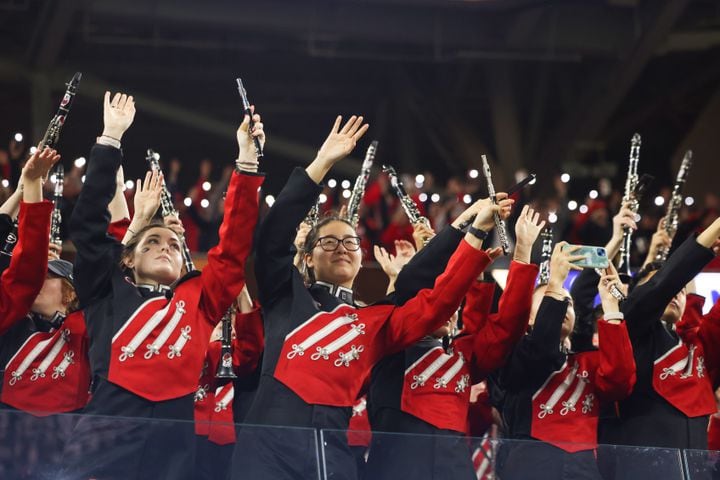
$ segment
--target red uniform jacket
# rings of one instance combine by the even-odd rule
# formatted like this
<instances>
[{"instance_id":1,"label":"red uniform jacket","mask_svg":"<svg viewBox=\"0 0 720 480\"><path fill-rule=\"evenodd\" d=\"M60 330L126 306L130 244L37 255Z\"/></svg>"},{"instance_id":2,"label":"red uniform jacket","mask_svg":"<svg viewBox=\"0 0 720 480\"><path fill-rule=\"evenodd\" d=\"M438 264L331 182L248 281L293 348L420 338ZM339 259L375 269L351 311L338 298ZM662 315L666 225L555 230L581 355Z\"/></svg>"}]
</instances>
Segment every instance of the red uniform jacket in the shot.
<instances>
[{"instance_id":1,"label":"red uniform jacket","mask_svg":"<svg viewBox=\"0 0 720 480\"><path fill-rule=\"evenodd\" d=\"M108 219L106 209L111 197L108 190L121 160L120 150L96 144L92 149L85 183L71 220L72 237L78 249L76 261L76 291L84 308L92 345L90 350L93 376L99 376L147 400L160 401L183 397L195 392L212 330L244 286L245 259L250 251L258 206L257 192L263 176L234 172L228 187L219 244L208 252L208 262L202 273L190 272L162 296L154 295L127 279L119 266L120 248L117 242L106 234Z\"/></svg>"},{"instance_id":2,"label":"red uniform jacket","mask_svg":"<svg viewBox=\"0 0 720 480\"><path fill-rule=\"evenodd\" d=\"M53 207L52 202L45 201L36 203L29 203L21 202L18 217L18 242L14 248L11 262L0 278L0 336L4 333L19 319L24 317L29 311L42 287L47 275L47 253L49 246L50 215Z\"/></svg>"},{"instance_id":3,"label":"red uniform jacket","mask_svg":"<svg viewBox=\"0 0 720 480\"><path fill-rule=\"evenodd\" d=\"M477 330L464 329L468 334L455 339L447 353L440 345L429 349L405 370L401 404L402 410L438 428L467 433L468 412L470 403L470 387L501 366L515 344L526 330L530 313L532 292L539 268L535 265L512 262L506 289L501 298L497 315L484 316L487 300L476 297L489 292L485 284L476 282L467 295L467 303L479 309L477 314L466 307L463 316L463 320L470 320L469 325ZM411 347L406 355L411 354L415 347Z\"/></svg>"},{"instance_id":4,"label":"red uniform jacket","mask_svg":"<svg viewBox=\"0 0 720 480\"><path fill-rule=\"evenodd\" d=\"M232 381L224 385L219 385L215 376L221 356L221 341L212 341L208 348L205 366L195 398L194 416L195 420L195 431L197 435L207 436L210 441L219 445L235 443L235 433L233 411L234 388ZM248 313L237 313L235 317L235 329L236 335L233 341L233 369L236 375L240 377L251 374L257 367L264 344L262 318L258 307Z\"/></svg>"},{"instance_id":5,"label":"red uniform jacket","mask_svg":"<svg viewBox=\"0 0 720 480\"><path fill-rule=\"evenodd\" d=\"M59 329L49 332L37 332L30 336L7 364L0 401L15 408L41 416L77 410L85 406L89 398L90 370L87 354L88 342L82 311L76 311L67 317Z\"/></svg>"},{"instance_id":6,"label":"red uniform jacket","mask_svg":"<svg viewBox=\"0 0 720 480\"><path fill-rule=\"evenodd\" d=\"M369 447L372 437L372 433L367 410L367 396L363 396L352 406L352 415L350 419L347 435L349 446Z\"/></svg>"},{"instance_id":7,"label":"red uniform jacket","mask_svg":"<svg viewBox=\"0 0 720 480\"><path fill-rule=\"evenodd\" d=\"M604 321L599 321L598 326L600 341L600 350L567 355L566 361L559 370L553 372L532 397L532 437L555 445L569 452L573 452L595 448L597 444L597 433L599 402L620 400L630 394L635 381L635 366L632 351L625 324L614 325Z\"/></svg>"},{"instance_id":8,"label":"red uniform jacket","mask_svg":"<svg viewBox=\"0 0 720 480\"><path fill-rule=\"evenodd\" d=\"M75 411L84 407L90 396L90 368L88 356L88 338L83 311L76 311L67 316L60 327L46 332L37 332L30 335L13 355L5 367L7 373L4 377L0 401L20 410L32 413L38 416ZM107 232L119 240L123 238L129 225L129 219L123 219L110 225Z\"/></svg>"},{"instance_id":9,"label":"red uniform jacket","mask_svg":"<svg viewBox=\"0 0 720 480\"><path fill-rule=\"evenodd\" d=\"M344 407L350 407L354 404L360 389L372 366L383 356L403 349L417 341L424 335L440 327L451 316L474 279L491 260L484 251L475 249L463 241L451 259L445 272L437 280L433 289L426 289L402 306L378 305L359 309L346 305L341 305L331 312L319 312L285 336L274 374L275 378L290 388L307 403Z\"/></svg>"}]
</instances>

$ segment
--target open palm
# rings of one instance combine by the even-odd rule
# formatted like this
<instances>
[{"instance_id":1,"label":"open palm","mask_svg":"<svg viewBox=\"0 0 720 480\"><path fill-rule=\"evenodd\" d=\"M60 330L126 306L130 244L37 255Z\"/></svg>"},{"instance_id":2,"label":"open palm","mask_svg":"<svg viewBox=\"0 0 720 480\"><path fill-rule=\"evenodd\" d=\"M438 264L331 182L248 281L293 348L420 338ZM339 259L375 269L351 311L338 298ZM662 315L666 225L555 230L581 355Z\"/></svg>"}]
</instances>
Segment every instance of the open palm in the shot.
<instances>
[{"instance_id":1,"label":"open palm","mask_svg":"<svg viewBox=\"0 0 720 480\"><path fill-rule=\"evenodd\" d=\"M329 164L333 165L351 153L355 147L358 141L365 133L369 127L368 123L363 125L363 117L352 115L341 129L342 116L338 116L330 133L321 147L317 155Z\"/></svg>"}]
</instances>

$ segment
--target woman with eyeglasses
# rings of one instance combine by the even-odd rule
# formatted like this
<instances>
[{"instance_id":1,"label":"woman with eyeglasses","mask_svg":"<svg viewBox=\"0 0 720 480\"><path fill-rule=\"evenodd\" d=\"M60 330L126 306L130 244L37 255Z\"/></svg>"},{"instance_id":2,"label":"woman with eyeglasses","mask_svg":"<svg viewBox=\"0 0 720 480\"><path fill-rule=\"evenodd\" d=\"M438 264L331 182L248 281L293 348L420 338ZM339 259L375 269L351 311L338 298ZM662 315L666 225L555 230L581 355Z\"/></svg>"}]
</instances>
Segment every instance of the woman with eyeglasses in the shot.
<instances>
[{"instance_id":1,"label":"woman with eyeglasses","mask_svg":"<svg viewBox=\"0 0 720 480\"><path fill-rule=\"evenodd\" d=\"M368 128L361 117L352 116L341 128L341 117L337 118L333 128L314 161L304 170L296 168L258 230L255 269L265 325L266 344L260 382L256 398L244 422L267 427L246 427L240 434L234 456L233 478L303 479L317 477L320 463L315 435L322 436L324 475L334 479L357 479L356 466L345 435L353 405L372 366L385 355L402 350L443 325L456 309L475 278L491 261L482 248L482 239L494 225L493 213L509 216L511 200L503 200L498 207L488 204L480 209L472 226L432 289L424 289L402 306L380 305L358 308L353 301L351 288L361 265L360 238L349 223L338 217L323 218L307 235L304 248L304 261L312 283L309 288L293 263L296 228L314 204L321 190L320 183L332 166L350 153Z\"/></svg>"}]
</instances>

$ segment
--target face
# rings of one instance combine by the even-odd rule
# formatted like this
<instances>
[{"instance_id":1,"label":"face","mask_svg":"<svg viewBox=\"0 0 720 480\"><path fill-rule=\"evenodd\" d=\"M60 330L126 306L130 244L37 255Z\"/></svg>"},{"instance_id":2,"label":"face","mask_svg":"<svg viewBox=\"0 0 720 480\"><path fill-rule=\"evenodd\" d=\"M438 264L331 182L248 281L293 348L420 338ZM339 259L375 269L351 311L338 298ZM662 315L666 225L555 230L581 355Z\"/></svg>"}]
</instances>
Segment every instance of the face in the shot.
<instances>
[{"instance_id":1,"label":"face","mask_svg":"<svg viewBox=\"0 0 720 480\"><path fill-rule=\"evenodd\" d=\"M666 307L664 312L661 318L668 324L673 324L681 319L685 311L687 295L685 287L679 292L677 293Z\"/></svg>"},{"instance_id":2,"label":"face","mask_svg":"<svg viewBox=\"0 0 720 480\"><path fill-rule=\"evenodd\" d=\"M58 311L65 312L65 306L63 305L62 284L62 279L51 276L48 276L45 281L31 308L31 311L47 317L54 315Z\"/></svg>"},{"instance_id":3,"label":"face","mask_svg":"<svg viewBox=\"0 0 720 480\"><path fill-rule=\"evenodd\" d=\"M361 266L361 250L349 251L341 241L336 250L332 251L325 251L316 243L311 254L306 255L305 259L308 267L312 269L316 280L351 288L354 280ZM318 238L331 236L341 240L347 238L357 236L356 232L346 223L339 221L333 221L320 228Z\"/></svg>"},{"instance_id":4,"label":"face","mask_svg":"<svg viewBox=\"0 0 720 480\"><path fill-rule=\"evenodd\" d=\"M136 283L142 283L170 285L180 277L183 264L181 245L177 235L167 228L156 227L147 230L133 252L133 256L125 262L128 267L134 270Z\"/></svg>"},{"instance_id":5,"label":"face","mask_svg":"<svg viewBox=\"0 0 720 480\"><path fill-rule=\"evenodd\" d=\"M449 335L454 331L457 324L458 318L458 314L456 311L451 317L446 324L441 327L434 332L433 332L432 336L436 338L441 338L447 335Z\"/></svg>"}]
</instances>

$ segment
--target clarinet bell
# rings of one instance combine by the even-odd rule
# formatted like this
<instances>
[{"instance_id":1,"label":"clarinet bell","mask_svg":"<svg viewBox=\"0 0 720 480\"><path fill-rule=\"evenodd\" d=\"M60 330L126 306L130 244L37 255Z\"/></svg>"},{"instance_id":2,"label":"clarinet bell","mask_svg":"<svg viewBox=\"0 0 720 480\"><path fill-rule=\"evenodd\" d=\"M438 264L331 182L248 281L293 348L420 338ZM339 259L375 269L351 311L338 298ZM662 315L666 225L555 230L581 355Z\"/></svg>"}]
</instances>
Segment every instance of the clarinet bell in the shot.
<instances>
[{"instance_id":1,"label":"clarinet bell","mask_svg":"<svg viewBox=\"0 0 720 480\"><path fill-rule=\"evenodd\" d=\"M225 379L233 379L237 378L232 365L232 354L228 352L223 353L216 373L216 378Z\"/></svg>"}]
</instances>

